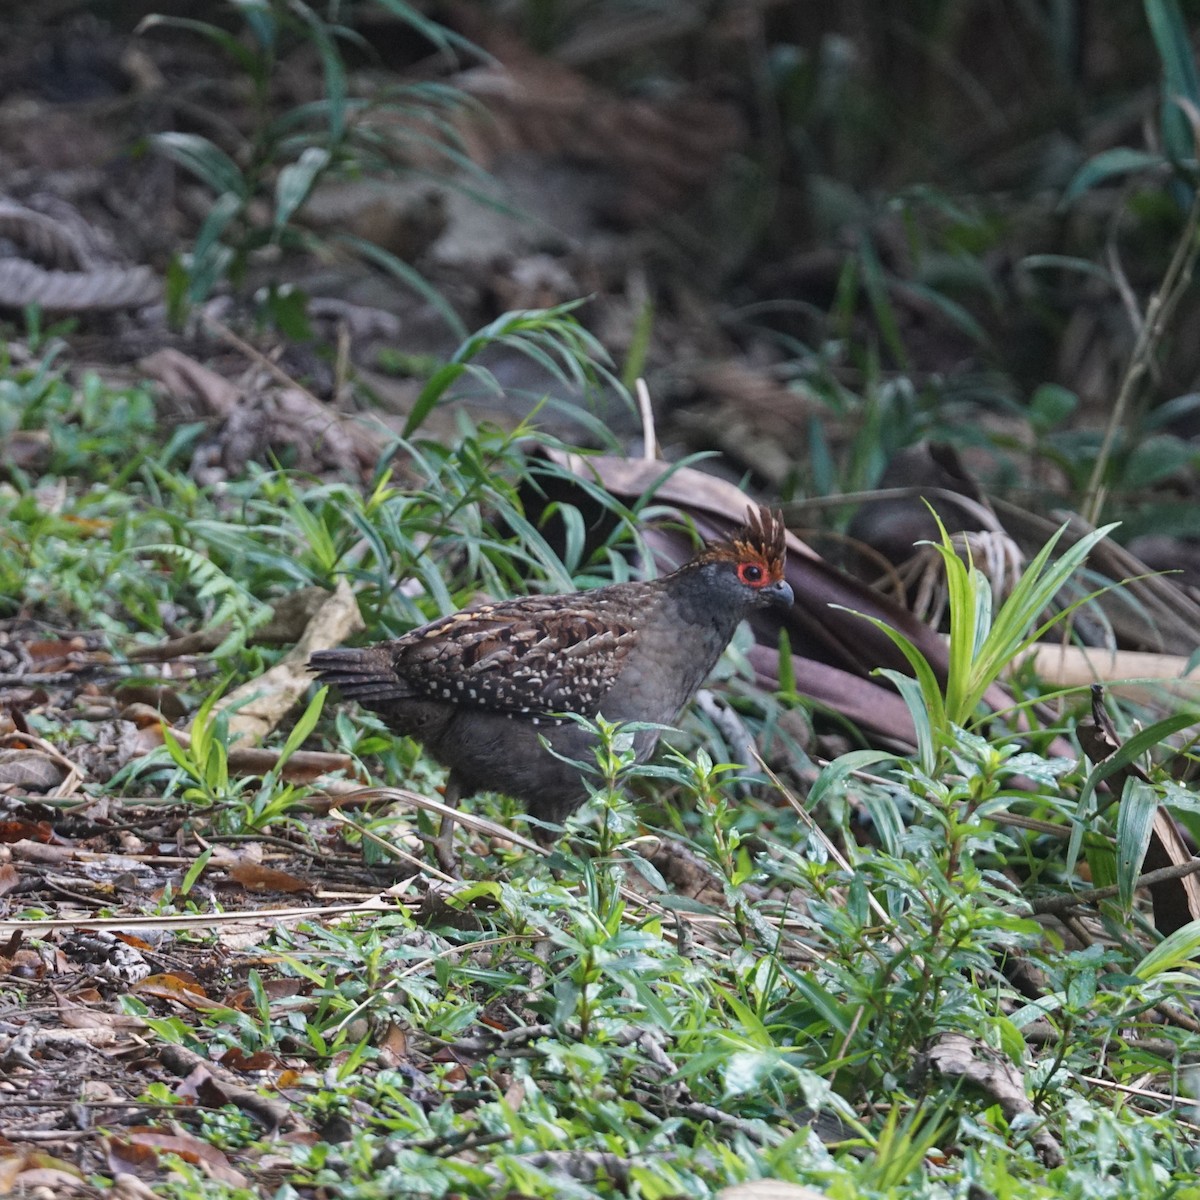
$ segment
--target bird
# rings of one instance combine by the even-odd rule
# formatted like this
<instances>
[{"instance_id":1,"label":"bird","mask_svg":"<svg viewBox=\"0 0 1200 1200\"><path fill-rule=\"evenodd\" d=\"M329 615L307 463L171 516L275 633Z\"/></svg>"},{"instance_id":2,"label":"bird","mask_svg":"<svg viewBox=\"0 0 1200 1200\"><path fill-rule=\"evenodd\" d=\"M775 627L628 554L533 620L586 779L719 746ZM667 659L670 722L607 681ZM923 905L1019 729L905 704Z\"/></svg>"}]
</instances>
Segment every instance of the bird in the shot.
<instances>
[{"instance_id":1,"label":"bird","mask_svg":"<svg viewBox=\"0 0 1200 1200\"><path fill-rule=\"evenodd\" d=\"M308 665L322 683L335 685L343 697L379 714L393 734L415 739L449 772L444 794L447 806L486 790L522 800L543 843L590 794L578 763L594 761L595 731L567 714L619 723L673 725L726 648L740 622L757 609L794 604L794 592L784 577L787 532L780 513L749 507L744 526L727 538L712 540L679 569L653 580L624 582L567 594L533 595L475 605L436 619L399 637L365 647L322 650L311 655ZM636 761L646 761L655 747L660 731L646 727L632 733ZM435 848L443 866L452 866L452 824L444 823Z\"/></svg>"}]
</instances>

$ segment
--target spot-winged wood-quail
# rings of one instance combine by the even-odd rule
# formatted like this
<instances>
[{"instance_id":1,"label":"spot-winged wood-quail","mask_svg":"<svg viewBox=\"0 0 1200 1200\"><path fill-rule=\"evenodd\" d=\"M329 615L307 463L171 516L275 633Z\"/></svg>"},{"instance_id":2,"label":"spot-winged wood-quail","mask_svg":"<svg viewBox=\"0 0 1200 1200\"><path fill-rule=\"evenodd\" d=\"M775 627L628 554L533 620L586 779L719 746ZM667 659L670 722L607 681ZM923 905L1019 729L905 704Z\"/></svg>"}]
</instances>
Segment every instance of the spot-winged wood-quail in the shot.
<instances>
[{"instance_id":1,"label":"spot-winged wood-quail","mask_svg":"<svg viewBox=\"0 0 1200 1200\"><path fill-rule=\"evenodd\" d=\"M581 762L592 762L593 735L585 728L556 714L603 715L608 721L673 724L728 644L739 623L755 608L793 604L793 590L784 579L785 529L781 516L764 509L749 511L744 527L727 540L713 541L682 567L653 581L620 583L571 594L531 596L480 605L437 619L399 638L359 649L337 649L313 653L308 666L325 682L335 684L343 695L379 713L393 732L419 740L432 757L449 769L446 804L481 791L499 792L520 799L534 818L558 824L587 797L580 770L545 750L539 739L545 737L559 756ZM639 762L650 756L658 737L654 730L636 732L634 746Z\"/></svg>"}]
</instances>

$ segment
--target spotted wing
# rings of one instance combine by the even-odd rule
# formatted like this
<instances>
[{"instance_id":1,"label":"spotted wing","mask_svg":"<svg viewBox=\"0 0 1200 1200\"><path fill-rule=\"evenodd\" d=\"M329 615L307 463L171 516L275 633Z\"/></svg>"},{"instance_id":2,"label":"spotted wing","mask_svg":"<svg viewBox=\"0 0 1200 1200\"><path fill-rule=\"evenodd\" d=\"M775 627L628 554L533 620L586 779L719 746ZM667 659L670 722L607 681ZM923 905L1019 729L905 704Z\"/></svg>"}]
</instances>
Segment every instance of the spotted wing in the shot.
<instances>
[{"instance_id":1,"label":"spotted wing","mask_svg":"<svg viewBox=\"0 0 1200 1200\"><path fill-rule=\"evenodd\" d=\"M418 693L467 707L542 717L561 711L595 716L636 641L637 634L627 603L595 593L571 596L531 597L464 610L433 622L400 639L393 650L394 671Z\"/></svg>"}]
</instances>

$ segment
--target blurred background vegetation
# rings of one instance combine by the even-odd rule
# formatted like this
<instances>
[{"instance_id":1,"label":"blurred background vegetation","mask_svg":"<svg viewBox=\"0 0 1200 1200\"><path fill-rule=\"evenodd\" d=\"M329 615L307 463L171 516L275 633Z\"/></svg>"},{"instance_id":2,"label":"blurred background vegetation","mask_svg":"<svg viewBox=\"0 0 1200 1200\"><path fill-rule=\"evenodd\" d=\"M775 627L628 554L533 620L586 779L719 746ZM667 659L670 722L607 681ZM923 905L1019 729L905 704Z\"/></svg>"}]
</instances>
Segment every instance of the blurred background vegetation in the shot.
<instances>
[{"instance_id":1,"label":"blurred background vegetation","mask_svg":"<svg viewBox=\"0 0 1200 1200\"><path fill-rule=\"evenodd\" d=\"M1149 531L1196 535L1198 517L1180 506L1194 490L1200 310L1190 280L1198 88L1191 36L1198 5L1180 0L944 0L832 3L533 0L411 5L390 0L313 4L268 0L223 4L106 2L26 6L9 14L0 151L10 182L90 168L105 173L109 225L121 225L113 196L138 195L140 220L112 232L131 258L169 273L172 317L232 285L248 296L285 285L394 310L405 325L390 343L391 366L445 350L460 334L509 309L590 297L579 317L612 353L622 377L647 376L665 445L723 450L731 466L788 498L875 487L895 451L928 438L957 445L985 484L1039 508L1062 501L1096 518L1099 492L1130 538ZM361 258L392 281L375 289L330 262L351 237ZM1171 312L1145 331L1146 308L1167 278ZM398 279L422 289L422 316L387 292ZM265 316L298 333L298 310L276 302ZM1121 393L1143 333L1150 338L1128 396ZM167 181L154 149L186 167Z\"/></svg>"}]
</instances>

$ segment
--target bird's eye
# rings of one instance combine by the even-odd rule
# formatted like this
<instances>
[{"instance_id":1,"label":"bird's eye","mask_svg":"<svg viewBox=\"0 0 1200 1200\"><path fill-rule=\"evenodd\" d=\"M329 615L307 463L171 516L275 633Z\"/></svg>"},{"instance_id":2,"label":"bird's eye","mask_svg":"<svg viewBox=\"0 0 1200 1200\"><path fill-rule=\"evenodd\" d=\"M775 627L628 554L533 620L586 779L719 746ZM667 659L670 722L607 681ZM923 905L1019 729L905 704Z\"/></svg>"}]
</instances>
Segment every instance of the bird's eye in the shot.
<instances>
[{"instance_id":1,"label":"bird's eye","mask_svg":"<svg viewBox=\"0 0 1200 1200\"><path fill-rule=\"evenodd\" d=\"M740 563L737 568L737 577L740 582L752 586L759 586L764 582L765 576L764 568L760 564L754 563Z\"/></svg>"}]
</instances>

